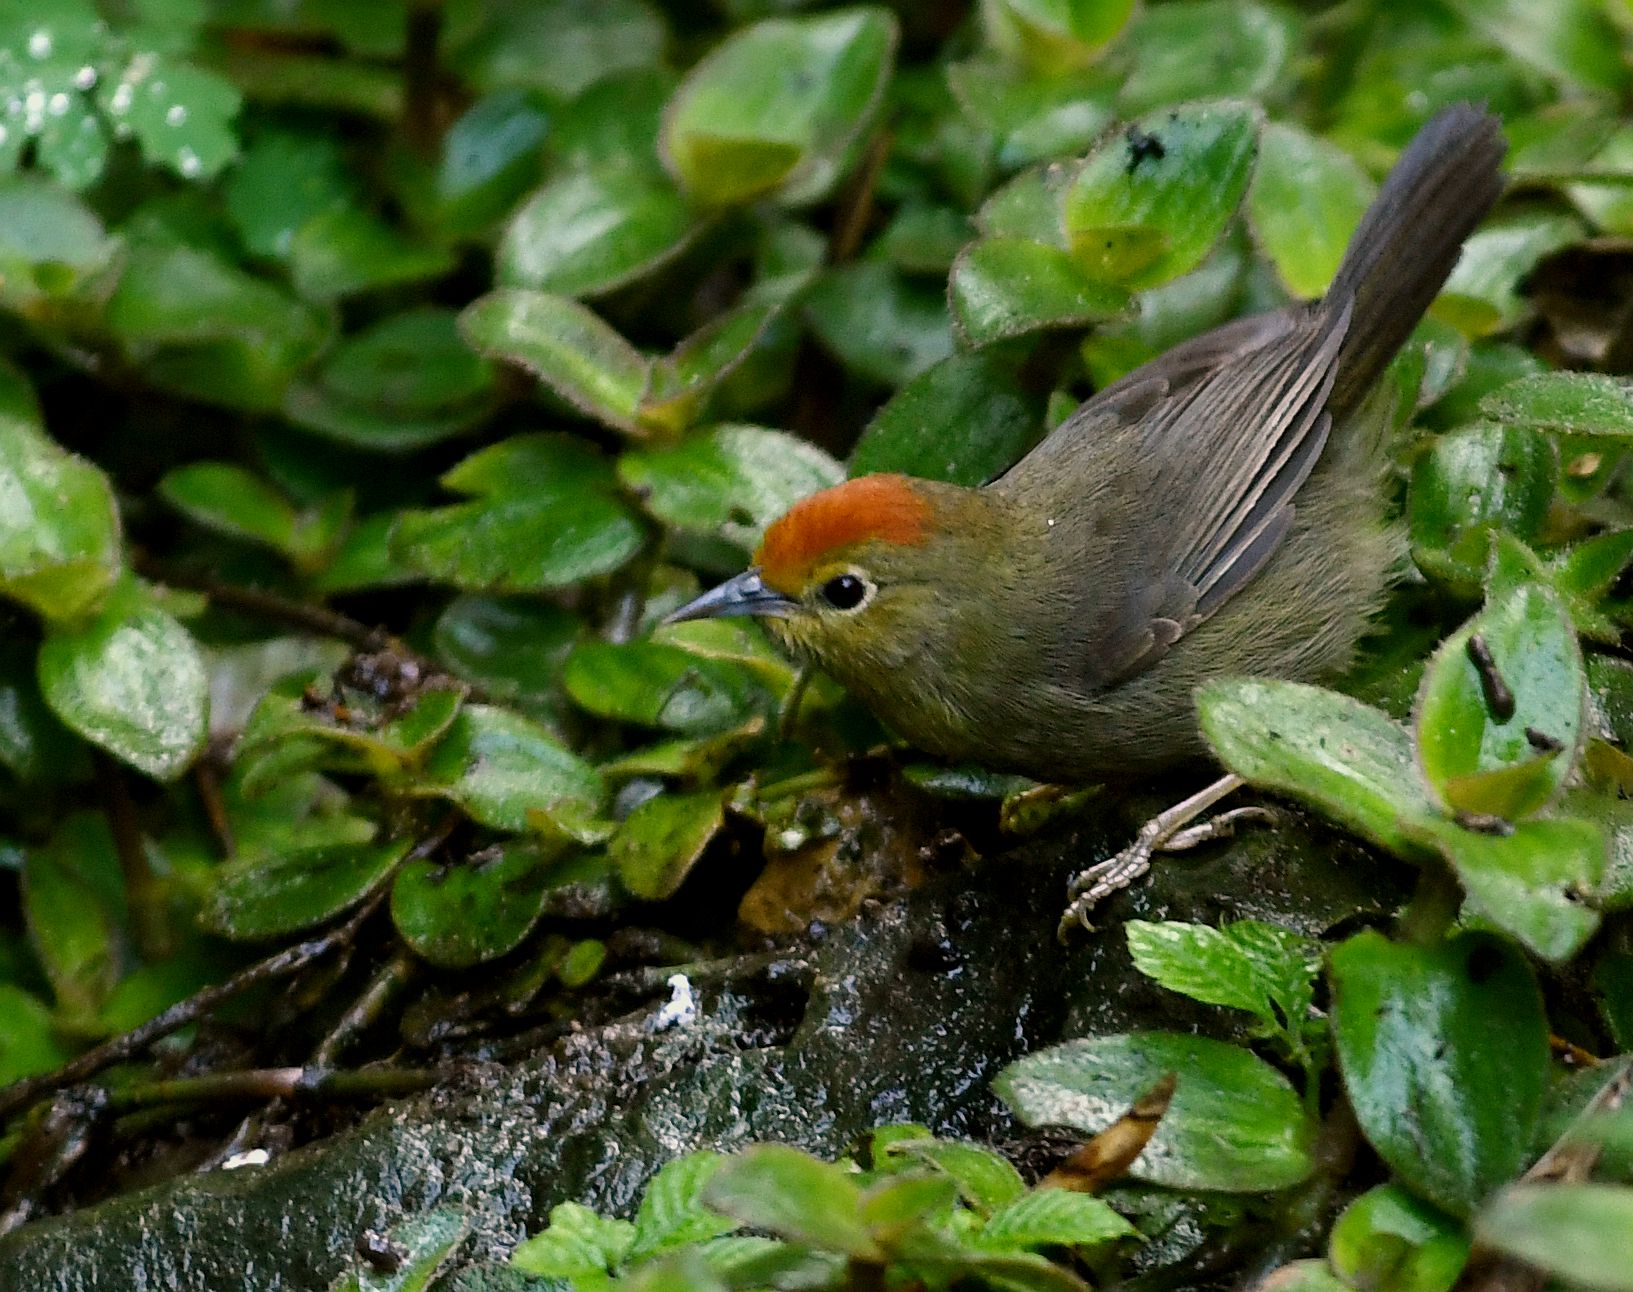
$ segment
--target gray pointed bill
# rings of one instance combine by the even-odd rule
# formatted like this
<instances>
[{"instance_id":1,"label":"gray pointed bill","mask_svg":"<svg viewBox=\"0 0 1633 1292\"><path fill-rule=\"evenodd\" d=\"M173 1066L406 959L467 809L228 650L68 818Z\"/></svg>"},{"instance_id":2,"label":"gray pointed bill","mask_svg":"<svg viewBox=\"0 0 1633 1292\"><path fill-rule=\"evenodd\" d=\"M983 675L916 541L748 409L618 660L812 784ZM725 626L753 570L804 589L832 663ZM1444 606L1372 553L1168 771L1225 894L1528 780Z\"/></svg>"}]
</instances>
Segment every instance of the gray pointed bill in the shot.
<instances>
[{"instance_id":1,"label":"gray pointed bill","mask_svg":"<svg viewBox=\"0 0 1633 1292\"><path fill-rule=\"evenodd\" d=\"M789 616L799 607L797 602L767 586L758 568L752 568L707 591L665 617L663 624L672 624L692 620L736 616Z\"/></svg>"}]
</instances>

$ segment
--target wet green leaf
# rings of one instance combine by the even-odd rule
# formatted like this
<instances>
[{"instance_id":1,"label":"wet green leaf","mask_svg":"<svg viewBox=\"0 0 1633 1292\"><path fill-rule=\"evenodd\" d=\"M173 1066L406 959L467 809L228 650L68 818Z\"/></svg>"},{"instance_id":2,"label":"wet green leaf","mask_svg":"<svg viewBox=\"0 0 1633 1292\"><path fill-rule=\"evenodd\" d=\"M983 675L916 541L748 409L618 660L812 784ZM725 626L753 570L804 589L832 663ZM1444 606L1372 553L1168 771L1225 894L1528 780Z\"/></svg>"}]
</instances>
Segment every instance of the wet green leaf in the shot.
<instances>
[{"instance_id":1,"label":"wet green leaf","mask_svg":"<svg viewBox=\"0 0 1633 1292\"><path fill-rule=\"evenodd\" d=\"M352 908L376 887L408 853L412 840L381 843L344 843L293 850L231 862L220 870L211 898L201 917L208 929L235 940L257 940L282 937L322 924Z\"/></svg>"},{"instance_id":2,"label":"wet green leaf","mask_svg":"<svg viewBox=\"0 0 1633 1292\"><path fill-rule=\"evenodd\" d=\"M1497 389L1481 401L1481 412L1501 423L1564 432L1587 437L1633 437L1633 384L1614 377L1586 373L1548 372L1520 378Z\"/></svg>"},{"instance_id":3,"label":"wet green leaf","mask_svg":"<svg viewBox=\"0 0 1633 1292\"><path fill-rule=\"evenodd\" d=\"M776 193L787 203L807 202L823 196L841 175L849 144L866 128L881 99L890 71L897 37L895 18L882 8L855 8L808 17L766 20L735 32L694 66L667 105L660 144L666 162L689 194L708 205L729 205Z\"/></svg>"},{"instance_id":4,"label":"wet green leaf","mask_svg":"<svg viewBox=\"0 0 1633 1292\"><path fill-rule=\"evenodd\" d=\"M1337 693L1294 683L1245 679L1214 682L1199 689L1197 704L1202 730L1223 765L1257 785L1290 793L1386 848L1409 856L1422 849L1412 824L1439 814L1416 773L1409 731L1383 713Z\"/></svg>"},{"instance_id":5,"label":"wet green leaf","mask_svg":"<svg viewBox=\"0 0 1633 1292\"><path fill-rule=\"evenodd\" d=\"M120 977L122 952L119 930L109 907L73 863L75 859L60 847L30 848L24 855L22 873L22 913L33 949L51 985L60 1010L80 1026L85 1026L106 1000Z\"/></svg>"},{"instance_id":6,"label":"wet green leaf","mask_svg":"<svg viewBox=\"0 0 1633 1292\"><path fill-rule=\"evenodd\" d=\"M1627 87L1626 65L1616 56L1617 39L1604 7L1587 0L1452 0L1452 5L1474 29L1510 52L1516 58L1575 89L1615 93Z\"/></svg>"},{"instance_id":7,"label":"wet green leaf","mask_svg":"<svg viewBox=\"0 0 1633 1292\"><path fill-rule=\"evenodd\" d=\"M117 131L132 134L146 159L192 181L212 177L238 155L238 139L231 125L242 101L237 87L214 71L141 52L117 75L102 79L95 90L99 107L113 120Z\"/></svg>"},{"instance_id":8,"label":"wet green leaf","mask_svg":"<svg viewBox=\"0 0 1633 1292\"><path fill-rule=\"evenodd\" d=\"M21 397L0 408L0 494L6 501L0 508L0 592L54 621L74 619L91 611L120 575L122 552L119 520L110 483L97 467L60 449L40 431L36 412Z\"/></svg>"},{"instance_id":9,"label":"wet green leaf","mask_svg":"<svg viewBox=\"0 0 1633 1292\"><path fill-rule=\"evenodd\" d=\"M1259 127L1258 110L1244 104L1216 103L1151 114L1096 150L1088 159L1064 198L1064 227L1074 256L1089 274L1132 288L1147 288L1175 279L1200 265L1240 206L1252 174Z\"/></svg>"},{"instance_id":10,"label":"wet green leaf","mask_svg":"<svg viewBox=\"0 0 1633 1292\"><path fill-rule=\"evenodd\" d=\"M1006 171L1086 150L1112 119L1111 101L1116 81L1107 74L1072 72L1051 76L1016 69L1000 59L979 57L952 64L947 71L949 86L964 112L980 127L998 137L997 164Z\"/></svg>"},{"instance_id":11,"label":"wet green leaf","mask_svg":"<svg viewBox=\"0 0 1633 1292\"><path fill-rule=\"evenodd\" d=\"M1455 1215L1466 1215L1523 1166L1548 1077L1547 1025L1535 980L1525 960L1506 943L1488 936L1466 933L1434 946L1396 945L1373 931L1350 938L1332 952L1333 1025L1341 1068L1352 1106L1368 1140L1406 1185Z\"/></svg>"},{"instance_id":12,"label":"wet green leaf","mask_svg":"<svg viewBox=\"0 0 1633 1292\"><path fill-rule=\"evenodd\" d=\"M1400 1292L1450 1292L1468 1257L1470 1240L1462 1225L1394 1184L1375 1186L1350 1204L1334 1224L1330 1239L1330 1258L1335 1269L1352 1288L1395 1288Z\"/></svg>"},{"instance_id":13,"label":"wet green leaf","mask_svg":"<svg viewBox=\"0 0 1633 1292\"><path fill-rule=\"evenodd\" d=\"M235 464L223 462L198 462L171 471L159 482L159 492L168 502L197 523L214 531L260 543L286 553L295 551L299 517L289 501L257 475Z\"/></svg>"},{"instance_id":14,"label":"wet green leaf","mask_svg":"<svg viewBox=\"0 0 1633 1292\"><path fill-rule=\"evenodd\" d=\"M391 917L401 936L420 957L441 968L467 968L499 958L518 947L535 926L543 911L555 861L551 852L527 841L495 847L452 864L414 859L402 868L392 886Z\"/></svg>"},{"instance_id":15,"label":"wet green leaf","mask_svg":"<svg viewBox=\"0 0 1633 1292\"><path fill-rule=\"evenodd\" d=\"M436 621L434 639L438 656L461 677L478 685L487 695L502 701L524 701L553 707L553 697L560 691L562 664L582 630L582 623L569 612L537 600L464 594L451 601Z\"/></svg>"},{"instance_id":16,"label":"wet green leaf","mask_svg":"<svg viewBox=\"0 0 1633 1292\"><path fill-rule=\"evenodd\" d=\"M1206 1038L1159 1032L1144 1032L1073 1041L1028 1055L1005 1068L993 1085L998 1094L1027 1126L1066 1126L1090 1135L1103 1130L1168 1073L1180 1074L1174 1098L1148 1145L1128 1170L1133 1177L1173 1188L1249 1192L1289 1188L1306 1178L1312 1169L1313 1129L1293 1089L1279 1073L1244 1049Z\"/></svg>"},{"instance_id":17,"label":"wet green leaf","mask_svg":"<svg viewBox=\"0 0 1633 1292\"><path fill-rule=\"evenodd\" d=\"M675 892L724 823L723 803L718 790L686 794L665 792L643 802L623 821L607 846L624 887L643 900L663 900Z\"/></svg>"},{"instance_id":18,"label":"wet green leaf","mask_svg":"<svg viewBox=\"0 0 1633 1292\"><path fill-rule=\"evenodd\" d=\"M1429 785L1452 810L1517 820L1537 812L1556 795L1573 768L1580 740L1586 681L1574 627L1558 597L1549 588L1523 584L1498 597L1442 645L1428 667L1415 716L1419 759Z\"/></svg>"},{"instance_id":19,"label":"wet green leaf","mask_svg":"<svg viewBox=\"0 0 1633 1292\"><path fill-rule=\"evenodd\" d=\"M1249 197L1249 213L1255 236L1285 286L1295 297L1318 297L1332 281L1349 240L1377 188L1347 152L1297 127L1277 122L1264 127L1260 155Z\"/></svg>"},{"instance_id":20,"label":"wet green leaf","mask_svg":"<svg viewBox=\"0 0 1633 1292\"><path fill-rule=\"evenodd\" d=\"M536 177L551 124L551 116L524 91L506 88L479 99L456 120L443 138L441 155L432 184L438 221L455 233L474 233L500 218Z\"/></svg>"},{"instance_id":21,"label":"wet green leaf","mask_svg":"<svg viewBox=\"0 0 1633 1292\"><path fill-rule=\"evenodd\" d=\"M854 448L848 469L852 476L891 471L967 485L978 485L1009 467L1037 439L1041 431L1041 410L1024 392L1007 367L994 358L980 354L956 355L928 369L897 393L871 421Z\"/></svg>"},{"instance_id":22,"label":"wet green leaf","mask_svg":"<svg viewBox=\"0 0 1633 1292\"><path fill-rule=\"evenodd\" d=\"M736 728L765 704L766 697L748 670L729 662L707 659L677 646L647 640L618 645L601 642L583 642L573 652L564 671L564 683L573 700L588 712L607 718L696 735L706 735Z\"/></svg>"},{"instance_id":23,"label":"wet green leaf","mask_svg":"<svg viewBox=\"0 0 1633 1292\"><path fill-rule=\"evenodd\" d=\"M842 481L845 470L821 449L783 432L750 426L727 426L693 437L671 448L632 451L621 456L616 467L622 484L642 498L647 508L658 520L679 529L719 535L748 551L756 545L765 528L802 497Z\"/></svg>"},{"instance_id":24,"label":"wet green leaf","mask_svg":"<svg viewBox=\"0 0 1633 1292\"><path fill-rule=\"evenodd\" d=\"M485 705L466 705L426 764L424 780L414 789L453 801L479 823L501 830L519 832L531 827L530 813L538 812L576 822L590 818L602 803L605 789L598 773L541 726L508 711Z\"/></svg>"},{"instance_id":25,"label":"wet green leaf","mask_svg":"<svg viewBox=\"0 0 1633 1292\"><path fill-rule=\"evenodd\" d=\"M289 255L296 232L316 215L346 206L356 199L357 185L347 169L344 151L338 140L324 134L281 130L260 135L247 149L241 161L224 183L223 196L229 213L246 246L254 255L284 259Z\"/></svg>"},{"instance_id":26,"label":"wet green leaf","mask_svg":"<svg viewBox=\"0 0 1633 1292\"><path fill-rule=\"evenodd\" d=\"M1157 923L1134 920L1124 926L1135 967L1166 988L1210 1004L1247 1010L1272 1028L1298 1029L1308 1014L1313 998L1313 982L1320 970L1321 948L1316 940L1273 924L1246 919L1219 927L1170 921Z\"/></svg>"},{"instance_id":27,"label":"wet green leaf","mask_svg":"<svg viewBox=\"0 0 1633 1292\"><path fill-rule=\"evenodd\" d=\"M1019 238L993 238L976 241L964 250L952 268L948 298L961 341L972 348L1042 329L1078 326L1125 312L1132 302L1125 290L1090 278L1071 255L1055 247Z\"/></svg>"},{"instance_id":28,"label":"wet green leaf","mask_svg":"<svg viewBox=\"0 0 1633 1292\"><path fill-rule=\"evenodd\" d=\"M575 407L615 428L637 433L636 412L649 381L649 362L606 323L582 305L565 297L505 288L480 298L460 315L463 334L480 353L517 364L529 370Z\"/></svg>"},{"instance_id":29,"label":"wet green leaf","mask_svg":"<svg viewBox=\"0 0 1633 1292\"><path fill-rule=\"evenodd\" d=\"M46 702L68 727L113 755L155 778L168 781L182 774L201 751L207 734L208 686L204 664L191 634L133 579L127 578L111 595L95 617L83 623L55 625L49 629L40 650L38 665L41 690Z\"/></svg>"},{"instance_id":30,"label":"wet green leaf","mask_svg":"<svg viewBox=\"0 0 1633 1292\"><path fill-rule=\"evenodd\" d=\"M1435 439L1414 464L1408 501L1408 521L1414 561L1425 571L1461 590L1473 590L1482 584L1493 532L1498 530L1530 542L1540 530L1554 492L1558 464L1552 440L1532 432L1480 424Z\"/></svg>"},{"instance_id":31,"label":"wet green leaf","mask_svg":"<svg viewBox=\"0 0 1633 1292\"><path fill-rule=\"evenodd\" d=\"M564 172L549 181L521 206L509 224L498 252L496 279L501 286L535 289L575 297L600 295L648 273L682 251L700 227L687 202L663 174L627 165L604 165L599 168Z\"/></svg>"}]
</instances>

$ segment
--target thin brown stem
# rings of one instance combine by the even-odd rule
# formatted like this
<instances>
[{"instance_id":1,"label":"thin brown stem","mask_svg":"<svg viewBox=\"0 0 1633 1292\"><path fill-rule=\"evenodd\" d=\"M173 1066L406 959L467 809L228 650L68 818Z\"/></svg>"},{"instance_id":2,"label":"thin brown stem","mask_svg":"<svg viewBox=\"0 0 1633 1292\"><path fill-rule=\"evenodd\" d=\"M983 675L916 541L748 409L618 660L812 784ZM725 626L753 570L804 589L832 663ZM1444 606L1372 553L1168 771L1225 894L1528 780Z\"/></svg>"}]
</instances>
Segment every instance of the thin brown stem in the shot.
<instances>
[{"instance_id":1,"label":"thin brown stem","mask_svg":"<svg viewBox=\"0 0 1633 1292\"><path fill-rule=\"evenodd\" d=\"M184 1103L218 1103L305 1098L378 1098L415 1093L448 1078L449 1072L438 1069L376 1069L337 1071L317 1066L293 1066L206 1074L136 1083L109 1093L109 1106L118 1111Z\"/></svg>"},{"instance_id":2,"label":"thin brown stem","mask_svg":"<svg viewBox=\"0 0 1633 1292\"><path fill-rule=\"evenodd\" d=\"M442 0L417 0L409 6L403 65L405 96L403 119L403 133L410 146L421 158L430 159L436 154L440 132L440 84L439 47L443 24Z\"/></svg>"},{"instance_id":3,"label":"thin brown stem","mask_svg":"<svg viewBox=\"0 0 1633 1292\"><path fill-rule=\"evenodd\" d=\"M132 918L131 923L138 949L144 960L154 962L168 959L173 952L173 940L164 909L164 893L149 863L138 814L125 772L121 765L101 751L95 751L93 759L100 800L112 837Z\"/></svg>"}]
</instances>

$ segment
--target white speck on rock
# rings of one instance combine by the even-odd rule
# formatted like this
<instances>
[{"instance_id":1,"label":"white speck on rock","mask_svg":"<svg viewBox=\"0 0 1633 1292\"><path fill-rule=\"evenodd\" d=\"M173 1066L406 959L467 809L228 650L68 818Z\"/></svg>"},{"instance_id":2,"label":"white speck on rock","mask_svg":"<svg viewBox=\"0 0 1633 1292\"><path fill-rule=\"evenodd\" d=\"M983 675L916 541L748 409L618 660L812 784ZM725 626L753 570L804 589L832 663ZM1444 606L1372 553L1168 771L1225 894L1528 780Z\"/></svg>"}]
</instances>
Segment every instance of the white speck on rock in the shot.
<instances>
[{"instance_id":1,"label":"white speck on rock","mask_svg":"<svg viewBox=\"0 0 1633 1292\"><path fill-rule=\"evenodd\" d=\"M653 1020L653 1030L659 1031L678 1026L686 1026L696 1021L698 1014L697 1002L689 978L683 973L675 973L666 980L671 992L671 998L657 1012Z\"/></svg>"}]
</instances>

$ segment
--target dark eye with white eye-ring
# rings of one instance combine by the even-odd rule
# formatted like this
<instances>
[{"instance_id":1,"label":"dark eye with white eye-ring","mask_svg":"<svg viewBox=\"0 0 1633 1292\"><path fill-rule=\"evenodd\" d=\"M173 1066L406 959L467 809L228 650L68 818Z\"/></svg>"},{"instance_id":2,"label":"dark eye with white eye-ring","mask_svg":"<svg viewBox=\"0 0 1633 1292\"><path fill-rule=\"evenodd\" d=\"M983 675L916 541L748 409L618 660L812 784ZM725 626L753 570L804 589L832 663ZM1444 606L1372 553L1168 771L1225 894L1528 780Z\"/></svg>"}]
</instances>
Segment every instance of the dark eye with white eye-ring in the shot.
<instances>
[{"instance_id":1,"label":"dark eye with white eye-ring","mask_svg":"<svg viewBox=\"0 0 1633 1292\"><path fill-rule=\"evenodd\" d=\"M846 573L831 578L821 586L821 595L828 604L841 611L855 610L867 599L870 589L866 580L854 574Z\"/></svg>"}]
</instances>

